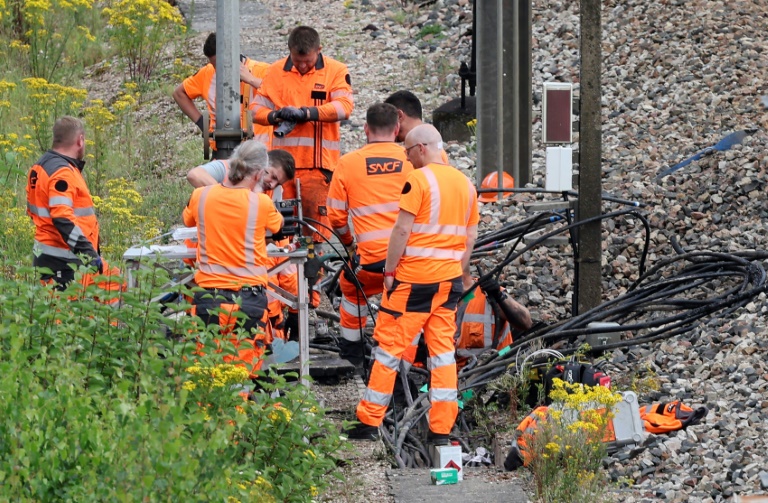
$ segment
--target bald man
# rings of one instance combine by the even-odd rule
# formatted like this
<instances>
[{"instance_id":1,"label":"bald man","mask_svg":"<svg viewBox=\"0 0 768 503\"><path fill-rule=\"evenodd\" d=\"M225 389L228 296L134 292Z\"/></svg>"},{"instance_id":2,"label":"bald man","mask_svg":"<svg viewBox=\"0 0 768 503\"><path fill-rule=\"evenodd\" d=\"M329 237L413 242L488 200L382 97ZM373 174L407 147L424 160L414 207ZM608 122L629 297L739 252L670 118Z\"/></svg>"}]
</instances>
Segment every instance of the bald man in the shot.
<instances>
[{"instance_id":1,"label":"bald man","mask_svg":"<svg viewBox=\"0 0 768 503\"><path fill-rule=\"evenodd\" d=\"M405 139L405 153L416 169L408 175L400 196L398 217L390 237L384 271L385 288L374 335L378 345L373 351L374 361L367 389L357 408L358 425L347 431L349 438L375 439L391 399L396 376L404 354L411 347L413 335L422 329L429 354L431 408L429 414L430 430L426 441L435 445L447 445L458 413L456 364L454 356L455 312L462 290L462 271L466 268L477 236L478 212L476 191L471 181L458 170L442 162L442 137L432 125L422 124L412 129Z\"/></svg>"}]
</instances>

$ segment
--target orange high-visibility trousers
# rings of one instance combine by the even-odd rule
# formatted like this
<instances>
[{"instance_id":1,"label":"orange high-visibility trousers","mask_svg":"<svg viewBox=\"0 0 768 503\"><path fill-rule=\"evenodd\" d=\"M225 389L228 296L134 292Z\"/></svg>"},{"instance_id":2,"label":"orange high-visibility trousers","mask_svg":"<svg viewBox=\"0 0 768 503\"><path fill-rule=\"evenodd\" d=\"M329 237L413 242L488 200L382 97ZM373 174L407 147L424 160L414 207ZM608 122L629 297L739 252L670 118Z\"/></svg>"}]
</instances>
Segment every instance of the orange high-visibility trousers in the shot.
<instances>
[{"instance_id":1,"label":"orange high-visibility trousers","mask_svg":"<svg viewBox=\"0 0 768 503\"><path fill-rule=\"evenodd\" d=\"M193 300L193 315L197 315L207 325L214 324L219 326L222 336L230 336L229 340L237 350L237 355L224 355L223 361L245 367L249 372L251 378L256 377L256 372L261 369L263 357L268 345L272 342L270 335L264 331L268 322L267 301L263 288L255 288L251 290L234 291L211 289L195 293ZM242 339L232 336L234 330L240 322L234 314L239 311L247 316L242 321L242 328L245 334L251 333ZM240 298L240 305L235 301ZM198 345L198 351L203 349Z\"/></svg>"},{"instance_id":2,"label":"orange high-visibility trousers","mask_svg":"<svg viewBox=\"0 0 768 503\"><path fill-rule=\"evenodd\" d=\"M412 344L415 334L423 329L429 356L430 383L429 398L432 405L429 414L430 431L437 434L450 434L458 414L457 389L457 373L455 359L454 335L456 331L455 316L457 302L462 292L461 277L453 280L427 284L415 284L395 282L393 290L383 294L374 337L378 344L374 351L374 362L365 394L357 407L357 417L363 424L377 427L382 423L392 396L394 382L404 354Z\"/></svg>"},{"instance_id":3,"label":"orange high-visibility trousers","mask_svg":"<svg viewBox=\"0 0 768 503\"><path fill-rule=\"evenodd\" d=\"M370 313L365 298L382 293L383 288L383 263L377 272L361 269L355 275L364 292L360 292L355 283L349 279L349 271L343 271L339 279L339 283L342 294L341 304L339 309L341 338L339 342L339 356L355 363L362 363L364 357L361 340L361 331L365 328L367 317Z\"/></svg>"}]
</instances>

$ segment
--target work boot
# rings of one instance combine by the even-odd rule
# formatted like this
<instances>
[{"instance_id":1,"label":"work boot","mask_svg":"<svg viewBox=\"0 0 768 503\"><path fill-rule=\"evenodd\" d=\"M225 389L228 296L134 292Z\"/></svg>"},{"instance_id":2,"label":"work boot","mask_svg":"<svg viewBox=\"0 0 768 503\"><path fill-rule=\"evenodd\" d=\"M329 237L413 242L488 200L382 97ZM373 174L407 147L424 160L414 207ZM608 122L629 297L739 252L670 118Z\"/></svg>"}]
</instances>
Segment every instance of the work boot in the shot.
<instances>
[{"instance_id":1,"label":"work boot","mask_svg":"<svg viewBox=\"0 0 768 503\"><path fill-rule=\"evenodd\" d=\"M365 440L374 441L379 439L379 428L374 426L367 425L358 421L352 426L342 429L341 433L351 440Z\"/></svg>"},{"instance_id":2,"label":"work boot","mask_svg":"<svg viewBox=\"0 0 768 503\"><path fill-rule=\"evenodd\" d=\"M441 434L435 433L429 430L427 437L427 443L436 446L441 446L450 445L450 434Z\"/></svg>"}]
</instances>

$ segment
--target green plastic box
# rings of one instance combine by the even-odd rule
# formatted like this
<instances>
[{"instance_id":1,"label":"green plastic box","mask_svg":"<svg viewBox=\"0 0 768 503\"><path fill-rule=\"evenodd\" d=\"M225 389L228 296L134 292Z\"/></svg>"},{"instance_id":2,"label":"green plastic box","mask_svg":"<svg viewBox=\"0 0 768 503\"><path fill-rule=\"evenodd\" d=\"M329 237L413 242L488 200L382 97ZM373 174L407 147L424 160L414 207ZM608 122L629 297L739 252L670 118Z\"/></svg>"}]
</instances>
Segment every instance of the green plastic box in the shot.
<instances>
[{"instance_id":1,"label":"green plastic box","mask_svg":"<svg viewBox=\"0 0 768 503\"><path fill-rule=\"evenodd\" d=\"M458 484L458 471L453 468L438 468L430 470L431 479L433 485L441 485Z\"/></svg>"}]
</instances>

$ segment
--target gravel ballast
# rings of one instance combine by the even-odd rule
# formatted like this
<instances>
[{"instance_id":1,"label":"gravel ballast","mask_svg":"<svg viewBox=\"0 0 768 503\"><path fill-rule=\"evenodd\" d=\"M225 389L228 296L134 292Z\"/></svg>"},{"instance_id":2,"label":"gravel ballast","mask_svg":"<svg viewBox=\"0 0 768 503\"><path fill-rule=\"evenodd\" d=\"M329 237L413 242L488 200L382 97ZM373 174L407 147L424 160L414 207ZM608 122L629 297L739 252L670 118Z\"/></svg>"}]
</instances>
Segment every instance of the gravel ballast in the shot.
<instances>
[{"instance_id":1,"label":"gravel ballast","mask_svg":"<svg viewBox=\"0 0 768 503\"><path fill-rule=\"evenodd\" d=\"M760 98L768 93L768 0L735 1L693 0L616 0L603 2L603 109L603 190L618 197L643 202L651 225L648 266L674 254L672 240L688 251L730 252L766 249L768 220L766 132L768 113ZM723 319L706 319L689 334L609 354L617 373L643 368L659 376L660 390L640 395L640 404L679 398L692 407L705 405L710 409L702 424L668 435L650 435L641 447L622 450L603 462L613 483L609 493L613 501L734 501L734 496L768 492L768 343L766 339L765 294ZM363 125L366 108L399 89L411 89L421 98L427 120L434 109L459 94L459 62L469 61L472 8L468 0L441 0L403 7L399 0L284 0L260 4L259 30L242 26L242 52L257 59L285 55L287 35L295 24L313 25L320 33L325 53L348 64L355 93L356 110L341 131L345 152L364 145ZM544 149L540 142L540 94L544 81L573 82L578 93L579 71L579 2L533 0L534 186L543 186ZM534 319L552 322L569 316L573 278L570 246L534 249L506 268L502 277L512 295L530 308ZM603 223L603 299L622 295L637 278L643 231L631 218ZM361 452L351 457L350 480L326 498L330 501L391 501L384 474L386 463L373 447L360 444ZM545 197L522 194L482 208L482 233L529 216L522 204ZM746 129L757 130L727 152L715 152L656 182L657 173L718 142L727 134ZM354 380L335 386L317 386L331 410L351 410L356 400ZM473 145L449 143L446 149L453 164L473 177L475 165ZM189 53L199 58L204 32L190 40ZM617 207L604 203L604 212ZM432 23L440 28L423 30Z\"/></svg>"}]
</instances>

